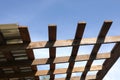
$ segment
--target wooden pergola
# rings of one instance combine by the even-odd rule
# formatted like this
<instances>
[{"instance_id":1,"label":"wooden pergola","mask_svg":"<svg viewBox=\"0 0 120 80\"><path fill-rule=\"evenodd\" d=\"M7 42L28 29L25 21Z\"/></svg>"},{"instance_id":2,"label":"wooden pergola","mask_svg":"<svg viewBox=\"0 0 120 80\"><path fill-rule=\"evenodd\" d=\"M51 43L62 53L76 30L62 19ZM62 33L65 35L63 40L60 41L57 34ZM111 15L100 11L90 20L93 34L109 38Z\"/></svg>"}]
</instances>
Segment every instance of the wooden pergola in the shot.
<instances>
[{"instance_id":1,"label":"wooden pergola","mask_svg":"<svg viewBox=\"0 0 120 80\"><path fill-rule=\"evenodd\" d=\"M120 55L120 36L106 36L108 31L109 31L112 21L104 21L104 22L100 31L97 38L82 38L85 28L86 24L85 22L81 22L77 24L77 27L74 39L64 40L58 40L56 39L57 31L57 26L55 25L49 25L48 28L48 41L45 41L31 42L29 34L27 27L16 25L18 24L1 24L0 27L0 80L40 80L39 77L39 76L50 75L50 80L102 80L107 73L117 60L119 59ZM49 58L37 59L35 59L33 51L33 49L42 49L44 48L49 48ZM60 48L58 47L72 47L71 56L57 57L56 56L56 48ZM80 46L84 46L85 45L90 46L88 45L93 45L93 48L90 54L80 55L78 55L78 51ZM102 44L109 44L111 43L115 43L115 45L111 51L103 53L98 53L99 49L100 49ZM48 70L37 70L37 65L46 65L44 64L48 64L50 65L50 69ZM63 63L69 63L68 68L63 68L57 69L55 68L56 64L61 64ZM104 63L100 65L92 65L93 61L96 60L103 60L101 59L105 59ZM86 65L85 66L75 67L75 62L80 62L83 61L87 61ZM54 76L58 74L66 74L66 77L56 78ZM89 71L99 71L95 74L97 75L87 75ZM80 72L83 74L80 76L72 76L71 77L72 73L77 73Z\"/></svg>"}]
</instances>

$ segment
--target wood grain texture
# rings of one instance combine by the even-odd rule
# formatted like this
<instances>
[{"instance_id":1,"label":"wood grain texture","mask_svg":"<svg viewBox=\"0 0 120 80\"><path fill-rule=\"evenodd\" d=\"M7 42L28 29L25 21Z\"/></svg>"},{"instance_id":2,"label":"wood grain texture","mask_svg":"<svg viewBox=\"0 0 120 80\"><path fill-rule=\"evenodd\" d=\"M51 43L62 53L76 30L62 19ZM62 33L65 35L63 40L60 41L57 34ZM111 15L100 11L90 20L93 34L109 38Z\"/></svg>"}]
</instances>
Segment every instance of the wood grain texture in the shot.
<instances>
[{"instance_id":1,"label":"wood grain texture","mask_svg":"<svg viewBox=\"0 0 120 80\"><path fill-rule=\"evenodd\" d=\"M68 73L70 72L66 69L68 68L61 68L59 69L55 69L53 72L49 70L41 70L36 72L35 75L38 76L46 75L55 74L61 74ZM91 66L90 71L95 71L103 69L102 68L102 66L100 65L94 65L96 66ZM73 68L72 72L83 72L85 68L83 67L77 67Z\"/></svg>"},{"instance_id":2,"label":"wood grain texture","mask_svg":"<svg viewBox=\"0 0 120 80\"><path fill-rule=\"evenodd\" d=\"M76 56L75 60L74 58L69 56L61 57L57 57L54 59L49 58L37 59L33 60L32 65L38 65L49 64L54 63L54 64L58 63L62 63L73 62L85 61L89 60L90 55L88 54L86 55L80 55ZM98 53L95 59L97 60L102 59L106 59L111 57L111 54L109 53Z\"/></svg>"},{"instance_id":3,"label":"wood grain texture","mask_svg":"<svg viewBox=\"0 0 120 80\"><path fill-rule=\"evenodd\" d=\"M49 35L48 33L49 37L48 35L49 41L50 42L55 42L56 40L57 29L56 25L49 25L48 28ZM56 56L56 48L55 47L53 48L49 48L49 55L51 59L54 59ZM50 65L50 70L53 72L55 69L55 65L52 61ZM52 74L50 76L50 80L54 80L55 76L56 75Z\"/></svg>"}]
</instances>

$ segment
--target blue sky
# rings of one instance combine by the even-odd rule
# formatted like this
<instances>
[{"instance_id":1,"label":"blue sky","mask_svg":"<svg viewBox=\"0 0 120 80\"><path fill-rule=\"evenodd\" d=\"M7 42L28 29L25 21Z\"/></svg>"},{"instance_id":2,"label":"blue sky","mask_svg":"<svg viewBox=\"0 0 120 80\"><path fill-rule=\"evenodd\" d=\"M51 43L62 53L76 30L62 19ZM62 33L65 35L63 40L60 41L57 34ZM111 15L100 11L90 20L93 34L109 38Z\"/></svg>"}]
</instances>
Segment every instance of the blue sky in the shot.
<instances>
[{"instance_id":1,"label":"blue sky","mask_svg":"<svg viewBox=\"0 0 120 80\"><path fill-rule=\"evenodd\" d=\"M30 34L32 41L39 41L48 40L48 24L56 24L57 26L57 39L73 39L75 34L76 28L78 22L84 21L87 23L84 35L84 37L96 37L102 25L104 20L112 20L113 22L112 26L108 34L109 36L114 35L120 35L119 31L120 29L119 24L120 26L120 9L119 11L120 5L120 1L118 0L33 0L0 0L0 24L11 23L16 23L20 25L27 26L28 26ZM117 75L120 74L120 70L118 73L118 67L120 67L120 60L118 60L114 67L113 67L105 78L104 80L117 80L120 76ZM47 56L47 50L45 50L41 53L43 54L44 52L44 56ZM69 53L70 51L68 50L65 54ZM37 53L40 51L34 51ZM106 50L108 50L107 48L106 46Z\"/></svg>"}]
</instances>

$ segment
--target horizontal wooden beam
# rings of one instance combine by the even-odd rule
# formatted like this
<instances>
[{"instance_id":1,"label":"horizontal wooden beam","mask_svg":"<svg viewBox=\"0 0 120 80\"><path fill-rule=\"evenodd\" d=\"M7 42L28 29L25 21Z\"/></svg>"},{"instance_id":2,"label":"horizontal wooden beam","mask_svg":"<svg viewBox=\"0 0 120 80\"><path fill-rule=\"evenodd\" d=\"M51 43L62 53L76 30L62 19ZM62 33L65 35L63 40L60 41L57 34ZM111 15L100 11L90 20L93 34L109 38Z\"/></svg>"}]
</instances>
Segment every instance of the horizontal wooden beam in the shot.
<instances>
[{"instance_id":1,"label":"horizontal wooden beam","mask_svg":"<svg viewBox=\"0 0 120 80\"><path fill-rule=\"evenodd\" d=\"M60 69L55 69L54 71L48 70L44 70L38 71L35 73L35 77L36 76L49 75L53 73L54 74L60 74L69 73L68 69L66 68L62 68ZM93 71L102 70L102 66L100 65L94 65L96 66L91 66L90 71ZM73 68L72 72L83 72L84 71L84 67L77 67Z\"/></svg>"},{"instance_id":2,"label":"horizontal wooden beam","mask_svg":"<svg viewBox=\"0 0 120 80\"><path fill-rule=\"evenodd\" d=\"M33 71L29 72L25 72L15 73L1 74L0 75L0 79L5 78L15 78L28 77L34 77L35 73L36 72L31 72Z\"/></svg>"},{"instance_id":3,"label":"horizontal wooden beam","mask_svg":"<svg viewBox=\"0 0 120 80\"><path fill-rule=\"evenodd\" d=\"M85 80L92 80L96 79L96 75L87 75ZM79 76L74 76L76 77L71 77L70 80L80 80L81 77ZM69 79L63 78L57 78L54 80L67 80Z\"/></svg>"},{"instance_id":4,"label":"horizontal wooden beam","mask_svg":"<svg viewBox=\"0 0 120 80\"><path fill-rule=\"evenodd\" d=\"M7 68L16 66L20 67L25 66L31 66L32 62L32 60L22 60L18 61L10 61L4 62L0 62L0 68Z\"/></svg>"},{"instance_id":5,"label":"horizontal wooden beam","mask_svg":"<svg viewBox=\"0 0 120 80\"><path fill-rule=\"evenodd\" d=\"M103 43L106 44L109 43L113 43L120 42L120 36L108 36L110 37L106 37L104 41L104 43L102 38L99 38L99 41L97 41L97 38L84 38L80 41L82 42L80 43L74 43L74 40L73 39L69 40L62 40L50 41L52 42L48 41L44 41L36 42L31 42L28 44L13 44L0 46L0 51L12 50L16 50L20 49L18 50L23 49L32 49L43 48L58 47L65 47L69 46L82 45L91 45ZM79 40L77 41L79 42ZM75 42L77 42L76 40Z\"/></svg>"},{"instance_id":6,"label":"horizontal wooden beam","mask_svg":"<svg viewBox=\"0 0 120 80\"><path fill-rule=\"evenodd\" d=\"M0 24L0 29L3 30L13 29L17 29L18 27L18 25L16 24Z\"/></svg>"},{"instance_id":7,"label":"horizontal wooden beam","mask_svg":"<svg viewBox=\"0 0 120 80\"><path fill-rule=\"evenodd\" d=\"M56 47L65 47L69 46L82 45L91 45L103 43L112 43L116 42L120 42L120 36L114 36L112 37L106 37L104 41L105 42L103 42L103 38L100 38L98 42L97 39L98 38L84 38L80 41L82 42L80 44L78 39L78 41L76 40L77 41L73 40L58 40L54 42L48 42L44 41L38 42L32 42L28 45L27 49L32 49L43 48ZM78 42L79 43L74 43L74 42Z\"/></svg>"},{"instance_id":8,"label":"horizontal wooden beam","mask_svg":"<svg viewBox=\"0 0 120 80\"><path fill-rule=\"evenodd\" d=\"M58 57L54 59L48 58L41 59L37 59L33 60L32 65L40 65L45 64L58 63L64 63L74 61L77 61L75 62L79 61L84 61L89 60L90 55L86 54L88 55L78 55L75 60L73 60L71 56L71 59L70 56L62 57ZM110 53L98 53L96 57L96 59L103 59L110 58Z\"/></svg>"}]
</instances>

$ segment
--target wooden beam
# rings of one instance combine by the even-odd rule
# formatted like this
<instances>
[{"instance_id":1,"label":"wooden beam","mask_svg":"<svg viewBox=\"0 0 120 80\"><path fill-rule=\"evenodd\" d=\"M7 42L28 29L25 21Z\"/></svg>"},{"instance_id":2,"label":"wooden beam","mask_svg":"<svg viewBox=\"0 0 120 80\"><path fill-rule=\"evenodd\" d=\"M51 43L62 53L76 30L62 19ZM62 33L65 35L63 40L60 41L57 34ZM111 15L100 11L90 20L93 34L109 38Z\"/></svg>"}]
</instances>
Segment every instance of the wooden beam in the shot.
<instances>
[{"instance_id":1,"label":"wooden beam","mask_svg":"<svg viewBox=\"0 0 120 80\"><path fill-rule=\"evenodd\" d=\"M5 55L5 59L6 58L8 62L13 62L14 60L14 58L11 52L9 51L10 52L6 51L6 53L4 50L3 54ZM16 74L17 73L20 71L18 66L14 66L12 67ZM1 66L0 65L0 67L1 67ZM3 68L4 68L4 67L3 66Z\"/></svg>"},{"instance_id":2,"label":"wooden beam","mask_svg":"<svg viewBox=\"0 0 120 80\"><path fill-rule=\"evenodd\" d=\"M13 29L17 29L18 27L18 25L16 24L0 24L0 29L4 30Z\"/></svg>"},{"instance_id":3,"label":"wooden beam","mask_svg":"<svg viewBox=\"0 0 120 80\"><path fill-rule=\"evenodd\" d=\"M49 37L49 41L51 42L55 42L56 40L56 31L57 33L56 29L56 25L49 25L48 27L49 31L48 29L49 35L48 33ZM49 48L49 55L51 59L54 59L56 56L56 48L55 47L53 48ZM55 70L55 64L52 62L50 65L50 70L53 71ZM52 74L50 76L50 80L54 80L55 76L56 75Z\"/></svg>"},{"instance_id":4,"label":"wooden beam","mask_svg":"<svg viewBox=\"0 0 120 80\"><path fill-rule=\"evenodd\" d=\"M120 43L117 43L114 47L111 52L111 58L105 60L105 62L103 64L103 69L97 73L97 79L95 80L103 80L104 77L115 63L119 58L120 56Z\"/></svg>"},{"instance_id":5,"label":"wooden beam","mask_svg":"<svg viewBox=\"0 0 120 80\"><path fill-rule=\"evenodd\" d=\"M23 41L23 43L28 43L32 40L30 40L29 32L27 27L19 26L21 27L18 27L21 37Z\"/></svg>"},{"instance_id":6,"label":"wooden beam","mask_svg":"<svg viewBox=\"0 0 120 80\"><path fill-rule=\"evenodd\" d=\"M20 34L24 44L29 44L31 41L29 33L28 28L24 26L20 26L19 29ZM34 54L32 49L26 49L26 52L29 60L34 60L35 59ZM35 73L37 70L37 66L31 66L32 69ZM35 80L39 80L39 77L37 76L36 75Z\"/></svg>"},{"instance_id":7,"label":"wooden beam","mask_svg":"<svg viewBox=\"0 0 120 80\"><path fill-rule=\"evenodd\" d=\"M72 57L68 56L62 57L57 57L54 59L49 58L37 59L33 60L32 65L41 65L55 63L53 64L60 63L72 62L85 61L89 60L90 55L88 54L85 55L78 55L75 59L75 61ZM109 53L98 53L96 57L96 60L101 59L103 59L110 58L111 54Z\"/></svg>"},{"instance_id":8,"label":"wooden beam","mask_svg":"<svg viewBox=\"0 0 120 80\"><path fill-rule=\"evenodd\" d=\"M103 43L111 43L120 42L120 36L114 36L110 37L106 37L104 41L103 42L103 38L99 38L98 42L97 39L98 38L83 38L81 41L81 43L75 43L74 45L74 40L70 39L72 40L58 40L54 42L48 42L50 41L46 42L48 41L33 42L30 43L27 48L30 49L44 48L55 47L65 47L79 45L93 45ZM77 40L76 41L76 42L80 40L79 39Z\"/></svg>"},{"instance_id":9,"label":"wooden beam","mask_svg":"<svg viewBox=\"0 0 120 80\"><path fill-rule=\"evenodd\" d=\"M7 44L8 42L9 41L17 39L20 39L20 36L18 30L18 25L16 24L2 24L4 25L0 25L1 32L3 33L4 37L4 38L6 41Z\"/></svg>"},{"instance_id":10,"label":"wooden beam","mask_svg":"<svg viewBox=\"0 0 120 80\"><path fill-rule=\"evenodd\" d=\"M40 76L54 74L61 74L68 73L70 72L66 69L68 68L62 68L60 69L55 69L53 73L51 72L53 71L47 70L41 70L36 72L35 75L36 76ZM94 65L96 66L91 66L90 71L95 71L103 69L102 68L102 66L100 65ZM72 72L83 72L85 68L83 67L77 67L73 68Z\"/></svg>"},{"instance_id":11,"label":"wooden beam","mask_svg":"<svg viewBox=\"0 0 120 80\"><path fill-rule=\"evenodd\" d=\"M87 63L85 67L85 70L83 72L81 76L81 79L79 80L84 80L88 72L89 71L92 64L101 46L101 43L99 44L95 44L92 50L89 60L88 59ZM105 21L101 29L96 42L98 42L100 38L102 38L101 42L105 42L104 41L106 34L107 36L107 32L108 32L110 27L112 23L112 21Z\"/></svg>"},{"instance_id":12,"label":"wooden beam","mask_svg":"<svg viewBox=\"0 0 120 80\"><path fill-rule=\"evenodd\" d=\"M98 38L83 38L81 41L81 43L78 43L74 44L73 42L74 40L73 39L69 40L58 40L54 42L45 41L35 42L31 42L28 44L16 44L2 45L0 47L0 51L7 51L16 50L31 49L45 48L56 47L67 47L72 46L79 45L83 46L81 45L89 45L102 44L113 43L120 42L120 36L110 36L106 37L104 41L103 40L102 42L103 38L99 38L98 42L97 39ZM79 41L78 39L77 41Z\"/></svg>"},{"instance_id":13,"label":"wooden beam","mask_svg":"<svg viewBox=\"0 0 120 80\"><path fill-rule=\"evenodd\" d=\"M1 31L0 32L0 45L2 45L6 44L6 40L5 40L3 35Z\"/></svg>"},{"instance_id":14,"label":"wooden beam","mask_svg":"<svg viewBox=\"0 0 120 80\"><path fill-rule=\"evenodd\" d=\"M8 68L16 66L20 67L24 66L22 67L27 66L31 66L32 62L32 60L21 60L17 61L10 61L4 62L0 62L0 68Z\"/></svg>"},{"instance_id":15,"label":"wooden beam","mask_svg":"<svg viewBox=\"0 0 120 80\"><path fill-rule=\"evenodd\" d=\"M86 24L85 22L80 22L82 23L78 23L75 36L73 43L80 43L83 35ZM66 77L68 80L70 79L72 72L72 71L74 67L75 62L73 61L71 61L68 66L68 70L69 72ZM79 49L79 45L75 46L73 46L70 58L72 57L74 61L76 57ZM78 39L80 40L76 42L77 39Z\"/></svg>"},{"instance_id":16,"label":"wooden beam","mask_svg":"<svg viewBox=\"0 0 120 80\"><path fill-rule=\"evenodd\" d=\"M85 80L95 80L96 79L96 75L87 75ZM81 77L79 76L73 76L75 77L71 77L70 80L80 80ZM70 79L62 78L58 78L56 79L54 80L68 80Z\"/></svg>"},{"instance_id":17,"label":"wooden beam","mask_svg":"<svg viewBox=\"0 0 120 80\"><path fill-rule=\"evenodd\" d=\"M0 74L0 79L3 78L16 78L27 77L31 77L29 76L34 77L35 73L36 72L21 72L19 73L15 74L17 73L10 73L4 74Z\"/></svg>"},{"instance_id":18,"label":"wooden beam","mask_svg":"<svg viewBox=\"0 0 120 80\"><path fill-rule=\"evenodd\" d=\"M17 28L19 28L19 30L23 43L26 44L28 43L28 45L31 41L28 29L29 28L21 26ZM26 51L26 52L28 56L29 59L33 60L34 58L33 50L31 49L27 50Z\"/></svg>"},{"instance_id":19,"label":"wooden beam","mask_svg":"<svg viewBox=\"0 0 120 80\"><path fill-rule=\"evenodd\" d=\"M0 74L4 74L4 72L2 68L0 68Z\"/></svg>"},{"instance_id":20,"label":"wooden beam","mask_svg":"<svg viewBox=\"0 0 120 80\"><path fill-rule=\"evenodd\" d=\"M8 61L13 61L14 59L13 55L12 54L10 51L5 51L3 52L2 52L7 60Z\"/></svg>"},{"instance_id":21,"label":"wooden beam","mask_svg":"<svg viewBox=\"0 0 120 80\"><path fill-rule=\"evenodd\" d=\"M13 70L16 74L20 72L20 70L18 66L14 66L13 69Z\"/></svg>"}]
</instances>

